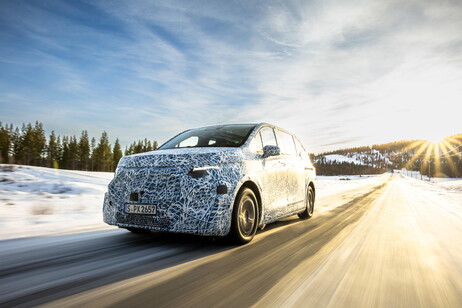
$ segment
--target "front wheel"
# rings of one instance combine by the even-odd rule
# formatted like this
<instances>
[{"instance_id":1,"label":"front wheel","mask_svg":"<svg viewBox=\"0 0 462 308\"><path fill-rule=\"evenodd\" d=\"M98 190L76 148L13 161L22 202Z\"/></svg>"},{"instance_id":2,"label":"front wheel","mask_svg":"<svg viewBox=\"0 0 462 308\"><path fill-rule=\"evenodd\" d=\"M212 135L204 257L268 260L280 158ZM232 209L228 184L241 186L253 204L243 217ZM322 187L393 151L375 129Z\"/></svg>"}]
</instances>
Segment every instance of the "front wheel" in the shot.
<instances>
[{"instance_id":1,"label":"front wheel","mask_svg":"<svg viewBox=\"0 0 462 308\"><path fill-rule=\"evenodd\" d=\"M239 193L234 204L230 234L231 239L236 242L240 244L246 244L252 240L256 232L258 226L259 216L259 210L257 200L252 190L248 188L245 188L239 192Z\"/></svg>"},{"instance_id":2,"label":"front wheel","mask_svg":"<svg viewBox=\"0 0 462 308\"><path fill-rule=\"evenodd\" d=\"M298 215L300 219L305 220L310 218L313 216L314 206L315 199L314 192L311 186L309 186L307 192L305 200L305 204L306 206L305 211L299 214Z\"/></svg>"}]
</instances>

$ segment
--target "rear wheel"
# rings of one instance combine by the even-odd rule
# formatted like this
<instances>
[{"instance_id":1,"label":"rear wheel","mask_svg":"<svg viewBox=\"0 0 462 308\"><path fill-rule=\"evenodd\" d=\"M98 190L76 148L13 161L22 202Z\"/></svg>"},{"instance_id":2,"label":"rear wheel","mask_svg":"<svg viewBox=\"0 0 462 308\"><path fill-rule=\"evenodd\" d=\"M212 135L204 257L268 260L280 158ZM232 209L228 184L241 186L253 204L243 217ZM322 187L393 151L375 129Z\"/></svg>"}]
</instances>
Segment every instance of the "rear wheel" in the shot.
<instances>
[{"instance_id":1,"label":"rear wheel","mask_svg":"<svg viewBox=\"0 0 462 308\"><path fill-rule=\"evenodd\" d=\"M305 203L306 207L304 212L298 214L299 218L303 220L305 220L311 218L313 215L315 198L314 197L314 192L311 186L309 186L307 192L305 200Z\"/></svg>"},{"instance_id":2,"label":"rear wheel","mask_svg":"<svg viewBox=\"0 0 462 308\"><path fill-rule=\"evenodd\" d=\"M258 226L259 216L259 212L257 200L252 190L248 188L244 188L244 189L240 191L236 199L233 210L232 222L231 227L230 236L232 240L240 244L246 244L252 240L256 232Z\"/></svg>"}]
</instances>

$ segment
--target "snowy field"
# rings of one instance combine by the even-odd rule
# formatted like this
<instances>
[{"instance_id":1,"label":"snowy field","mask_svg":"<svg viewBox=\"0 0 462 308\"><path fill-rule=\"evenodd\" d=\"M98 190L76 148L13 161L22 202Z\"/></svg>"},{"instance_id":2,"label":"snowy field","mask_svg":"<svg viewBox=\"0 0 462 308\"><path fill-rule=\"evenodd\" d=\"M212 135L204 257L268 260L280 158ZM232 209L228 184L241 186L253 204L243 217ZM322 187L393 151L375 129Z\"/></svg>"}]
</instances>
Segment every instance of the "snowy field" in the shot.
<instances>
[{"instance_id":1,"label":"snowy field","mask_svg":"<svg viewBox=\"0 0 462 308\"><path fill-rule=\"evenodd\" d=\"M462 179L460 178L456 179L452 178L431 178L429 181L428 177L421 177L424 179L422 181L420 175L409 176L402 172L402 177L408 181L411 182L414 187L419 188L424 194L428 195L429 198L433 198L435 195L447 201L446 206L450 211L451 209L454 214L461 216L462 214Z\"/></svg>"},{"instance_id":2,"label":"snowy field","mask_svg":"<svg viewBox=\"0 0 462 308\"><path fill-rule=\"evenodd\" d=\"M22 237L54 235L110 228L115 228L102 223L102 206L104 194L114 173L59 170L47 168L15 165L0 165L0 239L6 239ZM316 185L317 193L317 198L323 198L363 186L383 181L389 174L381 175L359 176L318 176ZM426 189L453 198L462 204L462 180L431 183L410 178L409 181L416 181L416 185L420 185Z\"/></svg>"},{"instance_id":3,"label":"snowy field","mask_svg":"<svg viewBox=\"0 0 462 308\"><path fill-rule=\"evenodd\" d=\"M363 186L380 182L384 180L390 175L385 173L380 175L360 175L338 176L317 176L316 189L316 198L320 197L324 197L340 193Z\"/></svg>"},{"instance_id":4,"label":"snowy field","mask_svg":"<svg viewBox=\"0 0 462 308\"><path fill-rule=\"evenodd\" d=\"M38 167L11 165L13 166L0 165L0 239L57 234L107 228L110 227L102 222L102 206L104 194L114 173L71 171Z\"/></svg>"}]
</instances>

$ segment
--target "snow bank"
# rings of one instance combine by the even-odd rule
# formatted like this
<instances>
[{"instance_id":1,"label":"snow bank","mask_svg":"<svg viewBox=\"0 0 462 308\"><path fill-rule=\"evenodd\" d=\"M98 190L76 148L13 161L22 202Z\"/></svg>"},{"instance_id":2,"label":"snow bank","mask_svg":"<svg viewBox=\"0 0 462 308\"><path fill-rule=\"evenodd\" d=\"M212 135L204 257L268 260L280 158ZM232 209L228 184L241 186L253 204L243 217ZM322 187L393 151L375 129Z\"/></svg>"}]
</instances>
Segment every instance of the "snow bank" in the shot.
<instances>
[{"instance_id":1,"label":"snow bank","mask_svg":"<svg viewBox=\"0 0 462 308\"><path fill-rule=\"evenodd\" d=\"M0 239L64 233L106 228L110 227L102 222L102 206L104 194L110 181L113 177L113 173L72 171L37 167L12 165L12 169L6 165L0 165Z\"/></svg>"},{"instance_id":2,"label":"snow bank","mask_svg":"<svg viewBox=\"0 0 462 308\"><path fill-rule=\"evenodd\" d=\"M402 177L408 181L411 182L413 186L421 189L422 191L438 195L440 197L447 200L449 205L454 205L454 210L460 214L460 210L462 210L462 179L448 178L432 178L428 182L428 177L421 181L420 176L414 177L407 176L406 173L401 173Z\"/></svg>"},{"instance_id":3,"label":"snow bank","mask_svg":"<svg viewBox=\"0 0 462 308\"><path fill-rule=\"evenodd\" d=\"M388 173L385 173L380 175L365 175L343 176L317 176L316 191L317 198L320 197L324 197L336 194L363 186L378 183L384 181L386 177L390 177Z\"/></svg>"}]
</instances>

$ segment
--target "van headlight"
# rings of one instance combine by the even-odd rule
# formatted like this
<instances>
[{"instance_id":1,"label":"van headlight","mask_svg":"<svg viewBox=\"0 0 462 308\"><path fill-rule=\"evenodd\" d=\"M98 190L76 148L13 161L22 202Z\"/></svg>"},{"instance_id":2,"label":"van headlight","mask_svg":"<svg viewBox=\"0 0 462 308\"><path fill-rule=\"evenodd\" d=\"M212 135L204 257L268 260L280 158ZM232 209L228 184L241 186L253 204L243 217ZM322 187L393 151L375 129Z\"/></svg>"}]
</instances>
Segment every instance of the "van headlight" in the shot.
<instances>
[{"instance_id":1,"label":"van headlight","mask_svg":"<svg viewBox=\"0 0 462 308\"><path fill-rule=\"evenodd\" d=\"M122 169L122 167L118 166L117 166L115 171L115 175L117 175Z\"/></svg>"},{"instance_id":2,"label":"van headlight","mask_svg":"<svg viewBox=\"0 0 462 308\"><path fill-rule=\"evenodd\" d=\"M188 173L189 176L193 178L200 178L204 177L208 175L208 170L215 169L219 169L219 167L217 166L206 166L202 167L196 167L191 169Z\"/></svg>"}]
</instances>

